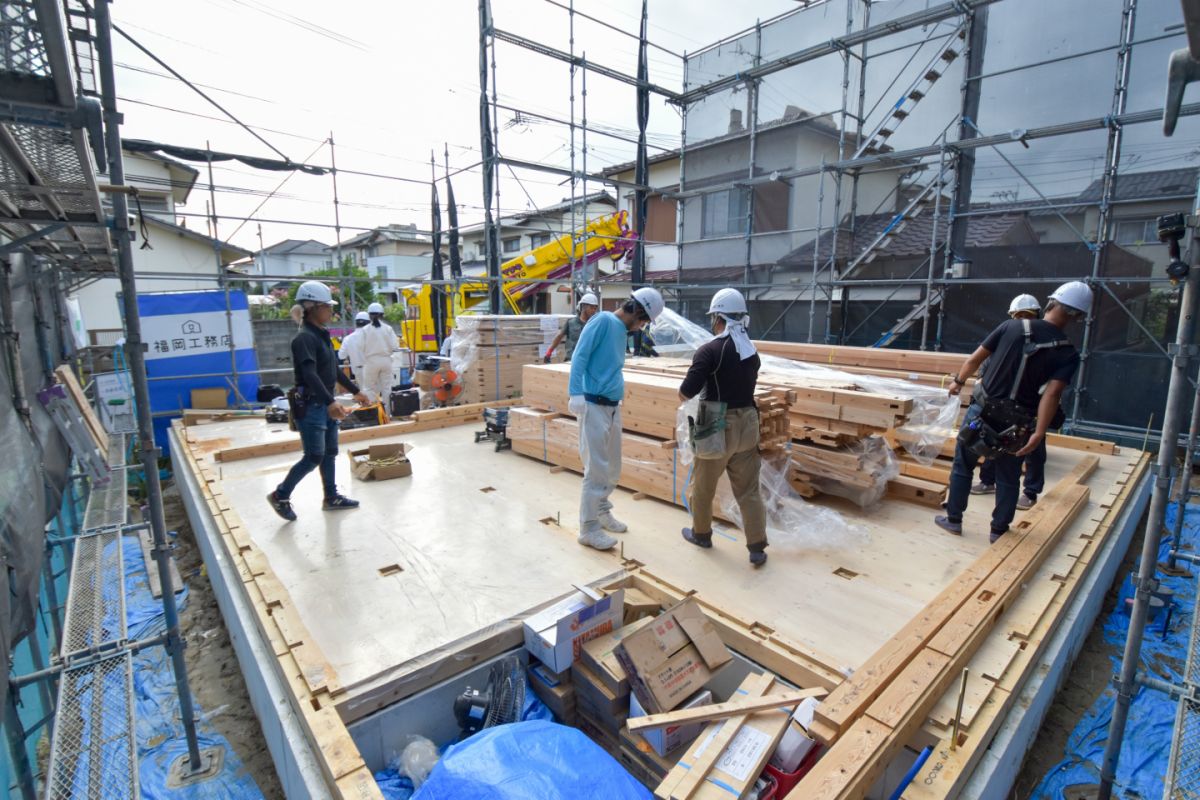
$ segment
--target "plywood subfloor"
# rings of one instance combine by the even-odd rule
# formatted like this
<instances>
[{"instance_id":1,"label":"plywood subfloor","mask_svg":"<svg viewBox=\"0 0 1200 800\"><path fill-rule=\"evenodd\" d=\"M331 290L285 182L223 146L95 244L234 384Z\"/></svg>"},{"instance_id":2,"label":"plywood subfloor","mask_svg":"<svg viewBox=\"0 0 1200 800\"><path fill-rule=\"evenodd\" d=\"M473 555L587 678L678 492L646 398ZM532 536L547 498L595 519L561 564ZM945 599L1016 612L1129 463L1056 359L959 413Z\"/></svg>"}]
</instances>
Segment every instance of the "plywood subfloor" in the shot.
<instances>
[{"instance_id":1,"label":"plywood subfloor","mask_svg":"<svg viewBox=\"0 0 1200 800\"><path fill-rule=\"evenodd\" d=\"M472 441L475 424L380 440L412 443L413 477L376 483L351 480L345 455L339 455L338 475L344 491L364 504L354 512L322 513L319 478L312 473L292 497L300 520L288 524L274 515L264 499L298 456L293 453L215 464L224 492L294 602L306 627L352 695L357 685L496 624L503 624L569 591L571 585L599 581L622 568L615 553L602 554L575 543L580 476ZM935 529L929 508L890 499L865 513L846 503L827 503L861 532L852 535L814 519L804 530L774 536L767 567L752 571L736 529L717 537L710 552L684 544L678 532L690 520L684 510L617 490L614 512L631 526L622 537L625 555L677 587L697 590L709 602L749 622L767 624L834 670L851 670L872 654L985 548L992 497L974 497L962 538ZM232 420L187 428L194 453L211 461L214 450L295 436L259 420ZM1130 457L1102 456L1100 469L1090 482L1093 504L1099 503ZM1049 486L1083 457L1079 451L1052 448L1047 473ZM542 523L561 518L562 528ZM807 545L823 538L825 547Z\"/></svg>"}]
</instances>

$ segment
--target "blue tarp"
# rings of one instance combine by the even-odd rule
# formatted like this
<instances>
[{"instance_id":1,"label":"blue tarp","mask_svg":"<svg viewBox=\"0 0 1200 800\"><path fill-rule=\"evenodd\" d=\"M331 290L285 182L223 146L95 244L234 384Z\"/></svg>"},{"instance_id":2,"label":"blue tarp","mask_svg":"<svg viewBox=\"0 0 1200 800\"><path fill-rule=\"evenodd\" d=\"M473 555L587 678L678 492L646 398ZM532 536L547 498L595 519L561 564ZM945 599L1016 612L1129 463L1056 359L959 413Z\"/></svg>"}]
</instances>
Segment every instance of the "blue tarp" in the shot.
<instances>
[{"instance_id":1,"label":"blue tarp","mask_svg":"<svg viewBox=\"0 0 1200 800\"><path fill-rule=\"evenodd\" d=\"M1176 703L1155 689L1139 688L1132 702L1119 761L1114 796L1118 794L1126 798L1158 798L1162 796L1176 707ZM1110 683L1081 719L1068 740L1065 758L1042 779L1032 797L1065 800L1065 791L1076 784L1098 784L1102 758L1115 701L1115 694ZM1142 647L1139 670L1164 680L1179 684L1185 664L1193 610L1196 602L1196 579L1162 577L1163 584L1174 591L1176 606L1171 617L1170 629L1164 638L1163 627L1166 614L1161 612L1149 621ZM1115 608L1103 621L1104 642L1113 647L1112 666L1115 674L1119 669L1129 623L1127 599L1134 595L1130 576L1126 576ZM1200 507L1189 506L1185 512L1182 542L1195 549L1200 538ZM1178 505L1169 504L1166 516L1166 529L1173 532ZM1176 546L1171 537L1166 536L1160 548L1158 561L1165 561L1169 550Z\"/></svg>"},{"instance_id":2,"label":"blue tarp","mask_svg":"<svg viewBox=\"0 0 1200 800\"><path fill-rule=\"evenodd\" d=\"M544 720L531 720L486 729L447 750L413 800L650 800L651 794L615 760L579 730Z\"/></svg>"},{"instance_id":3,"label":"blue tarp","mask_svg":"<svg viewBox=\"0 0 1200 800\"><path fill-rule=\"evenodd\" d=\"M263 797L260 791L229 744L196 709L198 738L201 749L216 747L225 749L223 768L217 776L191 786L173 789L167 787L168 768L177 757L187 752L171 662L164 647L149 647L133 657L134 674L135 716L141 797L147 800L238 800ZM136 535L126 535L122 539L125 568L126 617L130 639L138 639L166 632L161 601L154 599L151 593L145 564ZM175 595L181 611L187 602L187 589Z\"/></svg>"}]
</instances>

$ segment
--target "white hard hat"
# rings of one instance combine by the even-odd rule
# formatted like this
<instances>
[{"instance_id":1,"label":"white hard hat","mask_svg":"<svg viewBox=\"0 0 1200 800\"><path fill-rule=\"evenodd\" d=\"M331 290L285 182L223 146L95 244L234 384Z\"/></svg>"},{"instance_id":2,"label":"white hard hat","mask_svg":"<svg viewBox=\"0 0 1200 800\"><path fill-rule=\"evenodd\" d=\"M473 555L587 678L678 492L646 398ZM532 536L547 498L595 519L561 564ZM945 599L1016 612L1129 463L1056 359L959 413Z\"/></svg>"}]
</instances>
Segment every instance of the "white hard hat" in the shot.
<instances>
[{"instance_id":1,"label":"white hard hat","mask_svg":"<svg viewBox=\"0 0 1200 800\"><path fill-rule=\"evenodd\" d=\"M742 294L734 288L725 288L718 291L713 297L707 313L711 315L720 313L727 314L747 314L747 304Z\"/></svg>"},{"instance_id":2,"label":"white hard hat","mask_svg":"<svg viewBox=\"0 0 1200 800\"><path fill-rule=\"evenodd\" d=\"M296 302L307 301L311 301L335 306L337 301L333 300L331 291L329 287L320 281L306 281L299 286L295 298Z\"/></svg>"},{"instance_id":3,"label":"white hard hat","mask_svg":"<svg viewBox=\"0 0 1200 800\"><path fill-rule=\"evenodd\" d=\"M368 307L368 312L371 314L380 314L384 313L383 305L377 302L373 302Z\"/></svg>"},{"instance_id":4,"label":"white hard hat","mask_svg":"<svg viewBox=\"0 0 1200 800\"><path fill-rule=\"evenodd\" d=\"M1059 286L1048 298L1060 304L1085 314L1090 311L1093 299L1093 292L1087 285L1080 281L1072 281Z\"/></svg>"},{"instance_id":5,"label":"white hard hat","mask_svg":"<svg viewBox=\"0 0 1200 800\"><path fill-rule=\"evenodd\" d=\"M599 301L596 295L592 292L586 292L580 299L577 305L578 306L586 305L599 306Z\"/></svg>"},{"instance_id":6,"label":"white hard hat","mask_svg":"<svg viewBox=\"0 0 1200 800\"><path fill-rule=\"evenodd\" d=\"M358 322L369 322L370 318L368 312L360 311L355 316L355 320Z\"/></svg>"},{"instance_id":7,"label":"white hard hat","mask_svg":"<svg viewBox=\"0 0 1200 800\"><path fill-rule=\"evenodd\" d=\"M1010 304L1008 311L1009 316L1017 313L1027 311L1040 312L1041 308L1040 304L1035 297L1029 294L1022 294L1015 297Z\"/></svg>"},{"instance_id":8,"label":"white hard hat","mask_svg":"<svg viewBox=\"0 0 1200 800\"><path fill-rule=\"evenodd\" d=\"M645 311L651 321L655 321L664 309L665 305L661 294L655 289L648 287L644 287L638 289L633 292L633 298Z\"/></svg>"}]
</instances>

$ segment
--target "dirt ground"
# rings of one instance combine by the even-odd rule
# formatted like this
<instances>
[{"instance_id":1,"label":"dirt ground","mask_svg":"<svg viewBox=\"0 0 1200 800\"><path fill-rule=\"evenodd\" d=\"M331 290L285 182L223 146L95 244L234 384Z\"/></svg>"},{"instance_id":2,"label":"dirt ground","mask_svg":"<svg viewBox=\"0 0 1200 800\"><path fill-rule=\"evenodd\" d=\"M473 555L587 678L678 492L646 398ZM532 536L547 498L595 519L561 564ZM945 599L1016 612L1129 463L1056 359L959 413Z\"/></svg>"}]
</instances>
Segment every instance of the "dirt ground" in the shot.
<instances>
[{"instance_id":1,"label":"dirt ground","mask_svg":"<svg viewBox=\"0 0 1200 800\"><path fill-rule=\"evenodd\" d=\"M181 629L187 643L185 654L188 674L198 713L228 740L267 800L282 800L284 795L258 721L252 708L240 668L183 506L172 481L163 485L163 504L167 529L178 531L174 553L180 573L190 592L187 606L181 614Z\"/></svg>"}]
</instances>

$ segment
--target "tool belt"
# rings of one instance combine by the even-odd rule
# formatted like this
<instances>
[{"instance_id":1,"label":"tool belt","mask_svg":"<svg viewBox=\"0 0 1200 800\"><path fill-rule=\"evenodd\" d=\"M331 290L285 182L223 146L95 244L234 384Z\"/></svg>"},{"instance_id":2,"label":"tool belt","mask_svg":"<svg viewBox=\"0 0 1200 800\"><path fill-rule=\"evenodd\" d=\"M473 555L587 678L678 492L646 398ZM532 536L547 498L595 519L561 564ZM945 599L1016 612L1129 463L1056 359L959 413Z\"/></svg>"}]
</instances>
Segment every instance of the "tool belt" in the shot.
<instances>
[{"instance_id":1,"label":"tool belt","mask_svg":"<svg viewBox=\"0 0 1200 800\"><path fill-rule=\"evenodd\" d=\"M700 400L696 417L688 416L689 442L697 459L718 459L725 455L725 439L724 432L727 426L726 416L727 404L719 401Z\"/></svg>"},{"instance_id":2,"label":"tool belt","mask_svg":"<svg viewBox=\"0 0 1200 800\"><path fill-rule=\"evenodd\" d=\"M288 390L287 397L289 412L289 428L296 431L296 422L304 418L308 405L307 391L303 385L297 385Z\"/></svg>"},{"instance_id":3,"label":"tool belt","mask_svg":"<svg viewBox=\"0 0 1200 800\"><path fill-rule=\"evenodd\" d=\"M1022 320L1025 341L1019 366L1008 397L992 398L988 396L981 382L977 382L972 397L972 403L980 408L979 416L959 430L958 441L970 452L984 458L994 458L1000 455L1013 455L1023 448L1036 428L1037 412L1019 403L1016 398L1030 357L1041 350L1067 345L1068 341L1064 339L1041 343L1032 343L1031 320ZM1054 420L1064 415L1060 407Z\"/></svg>"}]
</instances>

